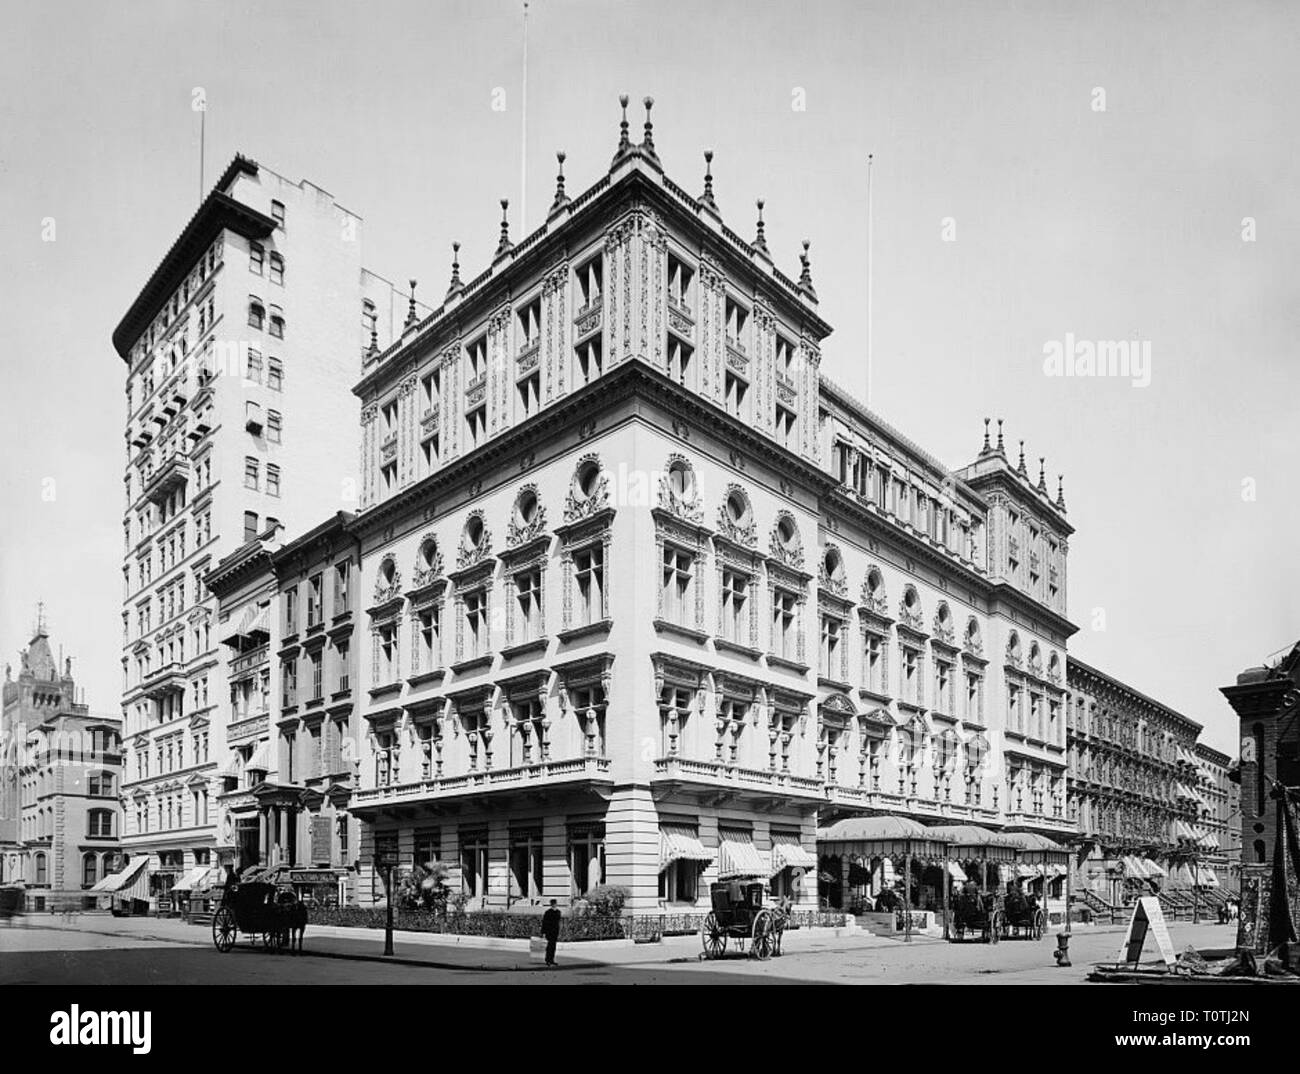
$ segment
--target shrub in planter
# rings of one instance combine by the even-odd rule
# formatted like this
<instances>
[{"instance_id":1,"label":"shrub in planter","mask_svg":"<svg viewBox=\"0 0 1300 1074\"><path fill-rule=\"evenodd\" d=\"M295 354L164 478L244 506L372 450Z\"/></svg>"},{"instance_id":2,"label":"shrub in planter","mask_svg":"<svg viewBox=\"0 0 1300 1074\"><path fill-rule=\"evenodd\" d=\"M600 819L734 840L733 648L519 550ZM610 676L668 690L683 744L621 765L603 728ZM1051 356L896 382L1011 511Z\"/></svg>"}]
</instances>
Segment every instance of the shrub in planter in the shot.
<instances>
[{"instance_id":1,"label":"shrub in planter","mask_svg":"<svg viewBox=\"0 0 1300 1074\"><path fill-rule=\"evenodd\" d=\"M630 894L629 890L623 886L602 884L590 889L585 896L586 913L605 918L617 918L621 916L623 908Z\"/></svg>"}]
</instances>

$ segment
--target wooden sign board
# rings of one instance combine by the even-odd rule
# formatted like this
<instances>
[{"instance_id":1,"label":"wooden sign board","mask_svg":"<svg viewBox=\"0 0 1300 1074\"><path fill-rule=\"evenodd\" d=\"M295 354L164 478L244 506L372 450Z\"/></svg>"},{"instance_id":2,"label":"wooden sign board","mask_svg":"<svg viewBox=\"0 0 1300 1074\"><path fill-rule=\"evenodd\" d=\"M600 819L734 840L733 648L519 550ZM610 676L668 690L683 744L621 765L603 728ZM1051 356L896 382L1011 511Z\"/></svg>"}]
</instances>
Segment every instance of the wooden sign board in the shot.
<instances>
[{"instance_id":1,"label":"wooden sign board","mask_svg":"<svg viewBox=\"0 0 1300 1074\"><path fill-rule=\"evenodd\" d=\"M1167 966L1172 967L1177 959L1160 904L1156 897L1143 897L1138 900L1128 927L1126 935L1116 961L1134 966L1140 962L1141 954L1148 931L1154 935L1161 959Z\"/></svg>"}]
</instances>

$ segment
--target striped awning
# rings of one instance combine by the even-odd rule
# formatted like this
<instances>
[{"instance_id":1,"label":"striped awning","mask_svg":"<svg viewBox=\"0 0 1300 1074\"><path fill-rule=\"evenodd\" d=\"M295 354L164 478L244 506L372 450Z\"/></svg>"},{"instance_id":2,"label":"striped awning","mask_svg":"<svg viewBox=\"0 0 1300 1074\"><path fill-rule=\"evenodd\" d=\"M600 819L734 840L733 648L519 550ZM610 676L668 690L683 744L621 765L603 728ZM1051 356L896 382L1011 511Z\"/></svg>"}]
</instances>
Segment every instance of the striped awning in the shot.
<instances>
[{"instance_id":1,"label":"striped awning","mask_svg":"<svg viewBox=\"0 0 1300 1074\"><path fill-rule=\"evenodd\" d=\"M1180 798L1195 799L1197 796L1190 787L1185 784L1180 782L1175 784L1175 796Z\"/></svg>"},{"instance_id":2,"label":"striped awning","mask_svg":"<svg viewBox=\"0 0 1300 1074\"><path fill-rule=\"evenodd\" d=\"M1220 886L1216 872L1211 866L1201 866L1198 870L1197 878L1200 886L1207 887L1216 888Z\"/></svg>"},{"instance_id":3,"label":"striped awning","mask_svg":"<svg viewBox=\"0 0 1300 1074\"><path fill-rule=\"evenodd\" d=\"M203 881L214 867L202 864L191 869L178 879L176 883L172 885L171 892L191 891L204 886Z\"/></svg>"},{"instance_id":4,"label":"striped awning","mask_svg":"<svg viewBox=\"0 0 1300 1074\"><path fill-rule=\"evenodd\" d=\"M1213 835L1206 833L1199 837L1197 841L1199 845L1206 849L1215 851L1219 850L1219 842Z\"/></svg>"},{"instance_id":5,"label":"striped awning","mask_svg":"<svg viewBox=\"0 0 1300 1074\"><path fill-rule=\"evenodd\" d=\"M713 852L704 847L698 837L698 830L693 826L670 824L660 824L660 860L659 871L662 871L675 861L684 860L703 862L711 862L715 856Z\"/></svg>"},{"instance_id":6,"label":"striped awning","mask_svg":"<svg viewBox=\"0 0 1300 1074\"><path fill-rule=\"evenodd\" d=\"M948 873L952 880L958 883L966 883L968 879L967 875L960 865L952 861L946 863Z\"/></svg>"},{"instance_id":7,"label":"striped awning","mask_svg":"<svg viewBox=\"0 0 1300 1074\"><path fill-rule=\"evenodd\" d=\"M112 894L117 897L144 900L148 900L148 869L149 857L142 856L122 870L102 879L89 890L93 892Z\"/></svg>"},{"instance_id":8,"label":"striped awning","mask_svg":"<svg viewBox=\"0 0 1300 1074\"><path fill-rule=\"evenodd\" d=\"M1148 875L1141 860L1132 855L1128 855L1123 858L1123 862L1126 876L1139 879L1145 879Z\"/></svg>"},{"instance_id":9,"label":"striped awning","mask_svg":"<svg viewBox=\"0 0 1300 1074\"><path fill-rule=\"evenodd\" d=\"M1146 876L1153 879L1166 877L1166 869L1150 858L1142 858L1141 863L1145 871Z\"/></svg>"},{"instance_id":10,"label":"striped awning","mask_svg":"<svg viewBox=\"0 0 1300 1074\"><path fill-rule=\"evenodd\" d=\"M719 841L719 879L724 880L737 877L766 877L771 875L752 839L752 835L733 830L721 830Z\"/></svg>"},{"instance_id":11,"label":"striped awning","mask_svg":"<svg viewBox=\"0 0 1300 1074\"><path fill-rule=\"evenodd\" d=\"M775 875L787 867L806 869L816 869L818 861L816 855L804 849L801 844L798 836L787 833L774 833L772 837L772 857L771 874Z\"/></svg>"}]
</instances>

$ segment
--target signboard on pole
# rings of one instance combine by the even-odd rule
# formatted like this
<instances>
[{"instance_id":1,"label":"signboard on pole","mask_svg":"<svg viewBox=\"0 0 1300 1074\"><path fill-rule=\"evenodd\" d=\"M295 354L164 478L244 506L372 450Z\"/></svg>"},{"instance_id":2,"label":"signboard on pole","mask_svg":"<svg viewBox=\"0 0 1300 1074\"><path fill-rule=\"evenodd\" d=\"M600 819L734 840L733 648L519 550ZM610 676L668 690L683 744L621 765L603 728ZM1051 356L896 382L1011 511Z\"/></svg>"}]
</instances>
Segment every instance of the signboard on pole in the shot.
<instances>
[{"instance_id":1,"label":"signboard on pole","mask_svg":"<svg viewBox=\"0 0 1300 1074\"><path fill-rule=\"evenodd\" d=\"M1138 900L1117 958L1118 962L1136 966L1140 961L1142 951L1148 930L1154 935L1161 959L1171 969L1177 959L1160 904L1156 897L1143 897Z\"/></svg>"}]
</instances>

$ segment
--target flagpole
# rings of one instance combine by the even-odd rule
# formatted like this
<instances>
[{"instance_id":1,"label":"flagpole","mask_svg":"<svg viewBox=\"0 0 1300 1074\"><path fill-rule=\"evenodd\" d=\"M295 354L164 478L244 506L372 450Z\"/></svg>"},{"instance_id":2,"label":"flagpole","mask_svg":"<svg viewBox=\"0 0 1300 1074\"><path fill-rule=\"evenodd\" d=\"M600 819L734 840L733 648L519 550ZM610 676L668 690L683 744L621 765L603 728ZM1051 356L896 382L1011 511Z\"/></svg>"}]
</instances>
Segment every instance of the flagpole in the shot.
<instances>
[{"instance_id":1,"label":"flagpole","mask_svg":"<svg viewBox=\"0 0 1300 1074\"><path fill-rule=\"evenodd\" d=\"M865 403L869 409L871 403L872 374L873 312L872 294L873 280L873 250L872 177L873 154L869 153L867 164L867 319L866 378L866 394Z\"/></svg>"},{"instance_id":2,"label":"flagpole","mask_svg":"<svg viewBox=\"0 0 1300 1074\"><path fill-rule=\"evenodd\" d=\"M526 135L527 113L527 69L528 47L528 17L529 1L523 0L523 54L521 108L521 182L520 215L519 223L521 236L527 235L526 202L527 193L526 182L526 160L527 148Z\"/></svg>"}]
</instances>

